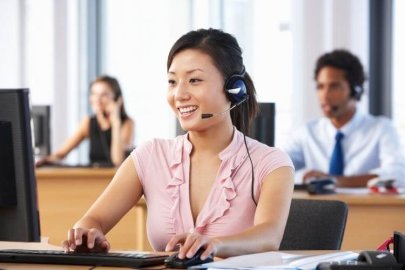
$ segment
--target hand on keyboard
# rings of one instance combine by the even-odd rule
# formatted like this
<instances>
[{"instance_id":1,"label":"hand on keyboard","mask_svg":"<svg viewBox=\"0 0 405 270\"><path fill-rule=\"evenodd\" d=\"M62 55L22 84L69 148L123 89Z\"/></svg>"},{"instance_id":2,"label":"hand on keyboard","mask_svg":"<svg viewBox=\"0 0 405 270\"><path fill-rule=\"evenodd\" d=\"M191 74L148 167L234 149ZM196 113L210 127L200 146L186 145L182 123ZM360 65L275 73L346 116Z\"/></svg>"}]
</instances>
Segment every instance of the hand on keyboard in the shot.
<instances>
[{"instance_id":1,"label":"hand on keyboard","mask_svg":"<svg viewBox=\"0 0 405 270\"><path fill-rule=\"evenodd\" d=\"M77 228L69 230L68 235L68 240L65 240L62 244L63 248L65 252L73 251L78 252L99 253L104 252L108 252L110 248L110 245L105 236L100 230L96 229L92 229L88 230L88 229Z\"/></svg>"}]
</instances>

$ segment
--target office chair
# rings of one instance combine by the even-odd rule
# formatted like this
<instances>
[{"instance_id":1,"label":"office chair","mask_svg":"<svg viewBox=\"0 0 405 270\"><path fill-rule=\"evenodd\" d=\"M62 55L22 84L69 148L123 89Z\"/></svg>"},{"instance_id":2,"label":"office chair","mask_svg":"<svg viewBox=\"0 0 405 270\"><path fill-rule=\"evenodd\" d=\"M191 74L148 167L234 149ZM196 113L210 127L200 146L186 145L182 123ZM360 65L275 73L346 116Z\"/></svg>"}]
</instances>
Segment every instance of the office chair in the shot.
<instances>
[{"instance_id":1,"label":"office chair","mask_svg":"<svg viewBox=\"0 0 405 270\"><path fill-rule=\"evenodd\" d=\"M320 200L298 199L293 199L283 238L280 246L280 250L339 250L342 242L347 218L348 210L346 203L334 200Z\"/></svg>"}]
</instances>

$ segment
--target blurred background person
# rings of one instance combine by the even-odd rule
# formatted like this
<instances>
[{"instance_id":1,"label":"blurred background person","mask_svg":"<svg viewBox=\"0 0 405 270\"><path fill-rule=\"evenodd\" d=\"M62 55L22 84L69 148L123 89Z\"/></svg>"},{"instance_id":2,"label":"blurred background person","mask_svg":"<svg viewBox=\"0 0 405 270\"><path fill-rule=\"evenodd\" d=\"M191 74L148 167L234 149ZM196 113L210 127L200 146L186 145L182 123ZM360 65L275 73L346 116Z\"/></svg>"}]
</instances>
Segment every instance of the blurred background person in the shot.
<instances>
[{"instance_id":1,"label":"blurred background person","mask_svg":"<svg viewBox=\"0 0 405 270\"><path fill-rule=\"evenodd\" d=\"M134 135L134 120L129 117L125 110L122 92L119 82L115 78L104 75L96 78L90 85L90 95L89 99L93 112L93 114L84 118L75 132L63 145L60 149L50 155L38 160L36 164L38 166L57 163L63 159L84 140L89 138L90 142L89 160L91 165L98 166L119 166L133 147Z\"/></svg>"},{"instance_id":2,"label":"blurred background person","mask_svg":"<svg viewBox=\"0 0 405 270\"><path fill-rule=\"evenodd\" d=\"M284 148L291 158L297 170L304 169L303 181L307 182L316 179L333 179L339 187L364 187L370 179L378 177L382 180L395 180L402 186L405 178L405 159L401 149L400 139L398 133L390 119L383 116L375 116L362 112L356 106L363 93L363 85L365 78L363 67L358 57L346 50L335 50L320 56L317 60L314 75L316 82L318 100L324 117L308 123L293 135Z\"/></svg>"}]
</instances>

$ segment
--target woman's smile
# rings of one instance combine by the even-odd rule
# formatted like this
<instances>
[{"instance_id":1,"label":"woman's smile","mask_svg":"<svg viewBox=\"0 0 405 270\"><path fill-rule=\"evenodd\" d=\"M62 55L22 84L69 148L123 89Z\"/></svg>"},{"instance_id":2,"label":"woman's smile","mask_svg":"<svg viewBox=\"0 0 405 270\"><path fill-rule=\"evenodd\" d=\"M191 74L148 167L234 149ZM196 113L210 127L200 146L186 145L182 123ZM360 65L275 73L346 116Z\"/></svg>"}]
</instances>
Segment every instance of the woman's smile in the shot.
<instances>
[{"instance_id":1,"label":"woman's smile","mask_svg":"<svg viewBox=\"0 0 405 270\"><path fill-rule=\"evenodd\" d=\"M182 118L187 118L191 116L198 108L198 106L194 105L188 105L190 106L186 106L178 107L178 110L180 114L181 119Z\"/></svg>"}]
</instances>

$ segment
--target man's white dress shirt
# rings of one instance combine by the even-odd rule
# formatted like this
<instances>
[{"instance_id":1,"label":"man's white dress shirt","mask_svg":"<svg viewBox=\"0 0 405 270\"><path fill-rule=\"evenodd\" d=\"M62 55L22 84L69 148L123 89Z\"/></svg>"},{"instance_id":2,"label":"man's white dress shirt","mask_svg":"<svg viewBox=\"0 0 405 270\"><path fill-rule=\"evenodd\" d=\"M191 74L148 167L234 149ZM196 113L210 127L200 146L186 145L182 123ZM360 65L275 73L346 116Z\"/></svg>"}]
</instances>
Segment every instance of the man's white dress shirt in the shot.
<instances>
[{"instance_id":1,"label":"man's white dress shirt","mask_svg":"<svg viewBox=\"0 0 405 270\"><path fill-rule=\"evenodd\" d=\"M364 114L357 110L353 117L349 122L339 129L344 135L342 142L344 157L344 176L351 176L369 174L375 174L384 179L396 179L399 186L405 186L405 157L404 150L397 132L391 121L388 118L380 116L376 117L368 114ZM338 130L334 127L328 118L321 118L309 123L294 133L292 138L283 148L290 156L297 171L302 169L309 170L317 170L328 173L330 160L335 142L335 136Z\"/></svg>"}]
</instances>

